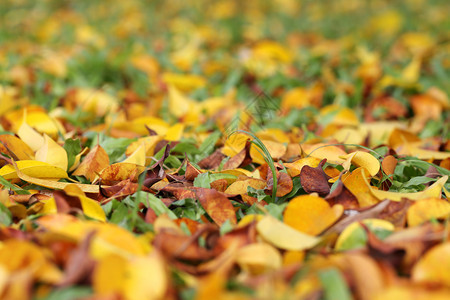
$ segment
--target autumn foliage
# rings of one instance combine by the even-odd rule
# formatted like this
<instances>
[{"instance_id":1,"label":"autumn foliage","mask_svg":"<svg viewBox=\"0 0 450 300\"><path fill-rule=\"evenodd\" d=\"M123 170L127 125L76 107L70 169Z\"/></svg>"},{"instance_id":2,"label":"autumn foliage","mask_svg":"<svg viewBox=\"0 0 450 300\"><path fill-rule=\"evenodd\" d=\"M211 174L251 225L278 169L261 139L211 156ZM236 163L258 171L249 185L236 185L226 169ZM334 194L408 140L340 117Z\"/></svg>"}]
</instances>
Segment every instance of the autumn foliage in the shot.
<instances>
[{"instance_id":1,"label":"autumn foliage","mask_svg":"<svg viewBox=\"0 0 450 300\"><path fill-rule=\"evenodd\" d=\"M450 295L450 177L449 26L446 1L261 1L112 1L27 1L1 0L0 15L0 299L93 299L116 300L171 299L448 299Z\"/></svg>"}]
</instances>

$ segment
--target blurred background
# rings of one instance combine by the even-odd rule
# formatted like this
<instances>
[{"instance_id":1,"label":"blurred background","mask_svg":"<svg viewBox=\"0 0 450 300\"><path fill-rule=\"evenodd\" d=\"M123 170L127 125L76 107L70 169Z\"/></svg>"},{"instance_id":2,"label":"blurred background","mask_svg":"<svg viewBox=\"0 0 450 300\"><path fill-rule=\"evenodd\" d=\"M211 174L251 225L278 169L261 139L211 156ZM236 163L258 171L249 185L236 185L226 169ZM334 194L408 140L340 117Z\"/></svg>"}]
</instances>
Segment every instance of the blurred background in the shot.
<instances>
[{"instance_id":1,"label":"blurred background","mask_svg":"<svg viewBox=\"0 0 450 300\"><path fill-rule=\"evenodd\" d=\"M292 0L212 1L117 1L1 0L0 7L0 82L3 87L0 96L2 103L25 99L51 110L63 104L68 111L76 109L65 101L73 88L97 88L117 98L130 118L144 114L157 115L164 111L169 85L199 102L209 97L223 96L233 89L239 101L249 102L262 91L277 101L284 116L293 109L302 109L307 106L318 108L331 104L354 108L359 118L367 121L409 118L431 101L440 107L416 128L417 132L430 118L439 122L449 119L442 115L448 107L448 95L450 88L450 21L448 17L450 2L446 0L416 0L394 1L373 0L299 1ZM411 95L422 95L426 93L435 98L424 101L411 101ZM170 115L180 119L184 115L173 111ZM10 105L2 105L0 113L10 109ZM143 102L132 108L127 104ZM90 122L103 122L102 117Z\"/></svg>"}]
</instances>

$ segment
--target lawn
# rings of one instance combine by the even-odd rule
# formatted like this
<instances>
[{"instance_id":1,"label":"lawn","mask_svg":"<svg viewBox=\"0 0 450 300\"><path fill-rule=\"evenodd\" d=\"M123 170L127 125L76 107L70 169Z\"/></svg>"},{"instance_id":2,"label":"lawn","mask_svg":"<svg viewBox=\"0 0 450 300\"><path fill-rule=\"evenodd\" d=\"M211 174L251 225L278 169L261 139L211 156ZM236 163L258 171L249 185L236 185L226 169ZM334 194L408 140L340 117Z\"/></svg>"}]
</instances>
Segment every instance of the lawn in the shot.
<instances>
[{"instance_id":1,"label":"lawn","mask_svg":"<svg viewBox=\"0 0 450 300\"><path fill-rule=\"evenodd\" d=\"M338 0L330 1L294 0L140 1L0 0L0 299L99 299L103 300L202 299L450 299L450 100L450 6L447 0Z\"/></svg>"}]
</instances>

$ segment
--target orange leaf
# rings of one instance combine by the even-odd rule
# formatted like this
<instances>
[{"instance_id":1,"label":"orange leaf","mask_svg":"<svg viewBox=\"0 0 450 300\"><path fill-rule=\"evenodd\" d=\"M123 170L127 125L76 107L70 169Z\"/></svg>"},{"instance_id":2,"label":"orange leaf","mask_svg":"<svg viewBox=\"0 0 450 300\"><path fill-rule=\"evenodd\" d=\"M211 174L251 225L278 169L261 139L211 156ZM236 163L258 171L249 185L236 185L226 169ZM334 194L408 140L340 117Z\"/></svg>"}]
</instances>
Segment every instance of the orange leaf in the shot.
<instances>
[{"instance_id":1,"label":"orange leaf","mask_svg":"<svg viewBox=\"0 0 450 300\"><path fill-rule=\"evenodd\" d=\"M237 224L237 220L235 212L233 206L228 198L223 195L215 190L211 189L201 188L202 189L195 190L195 194L201 204L208 214L214 221L214 222L220 226L226 221L229 220L233 225Z\"/></svg>"},{"instance_id":2,"label":"orange leaf","mask_svg":"<svg viewBox=\"0 0 450 300\"><path fill-rule=\"evenodd\" d=\"M92 149L78 167L72 174L78 176L83 176L93 182L99 173L104 169L109 166L109 159L108 155L104 149L99 145L97 145Z\"/></svg>"}]
</instances>

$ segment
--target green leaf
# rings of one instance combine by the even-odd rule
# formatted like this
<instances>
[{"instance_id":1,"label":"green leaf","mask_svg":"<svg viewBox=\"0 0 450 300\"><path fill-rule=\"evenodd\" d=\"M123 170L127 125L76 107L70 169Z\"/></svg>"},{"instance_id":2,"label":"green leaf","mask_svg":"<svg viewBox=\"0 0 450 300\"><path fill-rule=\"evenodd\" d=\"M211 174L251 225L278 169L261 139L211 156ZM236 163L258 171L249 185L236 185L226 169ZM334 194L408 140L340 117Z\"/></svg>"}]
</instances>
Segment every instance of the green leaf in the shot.
<instances>
[{"instance_id":1,"label":"green leaf","mask_svg":"<svg viewBox=\"0 0 450 300\"><path fill-rule=\"evenodd\" d=\"M7 180L2 176L0 176L0 184L2 184L4 186L9 188L15 192L20 195L24 195L31 194L28 190L25 190L18 187L13 184Z\"/></svg>"},{"instance_id":2,"label":"green leaf","mask_svg":"<svg viewBox=\"0 0 450 300\"><path fill-rule=\"evenodd\" d=\"M270 203L264 207L270 214L271 215L281 221L283 218L283 212L288 203L289 202L287 202L280 204Z\"/></svg>"},{"instance_id":3,"label":"green leaf","mask_svg":"<svg viewBox=\"0 0 450 300\"><path fill-rule=\"evenodd\" d=\"M223 235L233 230L233 225L229 222L231 221L227 220L221 225L220 230L220 234Z\"/></svg>"},{"instance_id":4,"label":"green leaf","mask_svg":"<svg viewBox=\"0 0 450 300\"><path fill-rule=\"evenodd\" d=\"M437 179L424 176L418 176L412 178L401 186L404 188L411 186L415 186L423 184L425 184L432 181L437 181L435 180Z\"/></svg>"},{"instance_id":5,"label":"green leaf","mask_svg":"<svg viewBox=\"0 0 450 300\"><path fill-rule=\"evenodd\" d=\"M194 183L194 187L196 187L211 188L210 183L211 182L210 173L208 172L200 174L194 179L193 185Z\"/></svg>"},{"instance_id":6,"label":"green leaf","mask_svg":"<svg viewBox=\"0 0 450 300\"><path fill-rule=\"evenodd\" d=\"M177 217L174 213L174 212L169 209L161 200L152 194L143 192L138 192L141 193L145 193L144 198L145 199L143 202L146 206L152 208L155 212L157 216L158 216L165 213L172 219L177 219Z\"/></svg>"},{"instance_id":7,"label":"green leaf","mask_svg":"<svg viewBox=\"0 0 450 300\"><path fill-rule=\"evenodd\" d=\"M80 140L78 139L72 139L70 138L65 140L63 147L66 150L68 158L68 169L70 169L74 163L75 161L75 157L80 153L82 149Z\"/></svg>"},{"instance_id":8,"label":"green leaf","mask_svg":"<svg viewBox=\"0 0 450 300\"><path fill-rule=\"evenodd\" d=\"M92 294L92 290L90 287L80 286L71 286L71 287L55 289L50 292L50 294L42 298L38 298L38 300L75 300L90 296Z\"/></svg>"},{"instance_id":9,"label":"green leaf","mask_svg":"<svg viewBox=\"0 0 450 300\"><path fill-rule=\"evenodd\" d=\"M341 273L337 269L333 268L328 268L330 269L321 270L318 274L321 283L324 289L324 300L351 300L352 298L350 291Z\"/></svg>"},{"instance_id":10,"label":"green leaf","mask_svg":"<svg viewBox=\"0 0 450 300\"><path fill-rule=\"evenodd\" d=\"M0 202L0 224L2 224L8 226L12 224L12 215L8 208L2 204Z\"/></svg>"}]
</instances>

